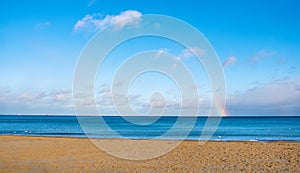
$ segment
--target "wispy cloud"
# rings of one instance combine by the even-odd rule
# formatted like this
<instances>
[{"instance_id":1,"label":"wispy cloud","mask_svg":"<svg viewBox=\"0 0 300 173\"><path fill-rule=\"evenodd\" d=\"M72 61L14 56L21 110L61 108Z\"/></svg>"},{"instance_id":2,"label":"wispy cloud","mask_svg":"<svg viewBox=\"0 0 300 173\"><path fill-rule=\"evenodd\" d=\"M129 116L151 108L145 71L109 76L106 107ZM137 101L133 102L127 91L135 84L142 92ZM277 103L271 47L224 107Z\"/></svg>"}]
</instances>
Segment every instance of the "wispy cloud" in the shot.
<instances>
[{"instance_id":1,"label":"wispy cloud","mask_svg":"<svg viewBox=\"0 0 300 173\"><path fill-rule=\"evenodd\" d=\"M230 64L234 63L238 60L237 59L235 56L231 56L222 62L222 66L225 68L226 67Z\"/></svg>"},{"instance_id":2,"label":"wispy cloud","mask_svg":"<svg viewBox=\"0 0 300 173\"><path fill-rule=\"evenodd\" d=\"M96 1L97 0L89 0L88 5L88 7L92 6Z\"/></svg>"},{"instance_id":3,"label":"wispy cloud","mask_svg":"<svg viewBox=\"0 0 300 173\"><path fill-rule=\"evenodd\" d=\"M277 55L277 52L273 51L270 51L270 52L263 49L259 51L252 57L251 58L252 61L257 61L263 58L271 57Z\"/></svg>"},{"instance_id":4,"label":"wispy cloud","mask_svg":"<svg viewBox=\"0 0 300 173\"><path fill-rule=\"evenodd\" d=\"M155 56L155 58L157 58L164 54L168 53L169 50L165 48L162 48L158 50Z\"/></svg>"},{"instance_id":5,"label":"wispy cloud","mask_svg":"<svg viewBox=\"0 0 300 173\"><path fill-rule=\"evenodd\" d=\"M43 91L36 94L34 94L31 92L26 91L28 92L23 92L17 95L15 99L17 99L14 101L20 101L29 102L40 101L44 99L48 99L46 98L51 96L50 95ZM12 95L8 96L11 97L12 97Z\"/></svg>"},{"instance_id":6,"label":"wispy cloud","mask_svg":"<svg viewBox=\"0 0 300 173\"><path fill-rule=\"evenodd\" d=\"M49 21L44 21L46 22L41 22L35 25L35 28L38 29L42 29L51 25L51 22Z\"/></svg>"},{"instance_id":7,"label":"wispy cloud","mask_svg":"<svg viewBox=\"0 0 300 173\"><path fill-rule=\"evenodd\" d=\"M58 91L56 92L52 92L52 97L54 101L57 101L62 102L68 100L66 99L70 99L71 95L71 90L66 89L67 90Z\"/></svg>"},{"instance_id":8,"label":"wispy cloud","mask_svg":"<svg viewBox=\"0 0 300 173\"><path fill-rule=\"evenodd\" d=\"M28 93L25 92L21 94L18 98L21 100L26 101L30 101L34 99L35 97L32 95Z\"/></svg>"},{"instance_id":9,"label":"wispy cloud","mask_svg":"<svg viewBox=\"0 0 300 173\"><path fill-rule=\"evenodd\" d=\"M15 114L19 113L24 114L73 114L73 106L71 94L71 90L59 90L50 92L42 91L40 92L26 91L19 93L15 93L7 89L0 88L0 109L1 113L8 114Z\"/></svg>"},{"instance_id":10,"label":"wispy cloud","mask_svg":"<svg viewBox=\"0 0 300 173\"><path fill-rule=\"evenodd\" d=\"M286 57L282 57L278 58L278 61L281 63L286 61Z\"/></svg>"},{"instance_id":11,"label":"wispy cloud","mask_svg":"<svg viewBox=\"0 0 300 173\"><path fill-rule=\"evenodd\" d=\"M88 14L82 18L83 19L78 20L73 29L74 32L83 32L94 33L99 31L112 24L115 24L115 29L118 30L123 28L127 25L129 25L134 26L139 24L140 23L142 14L139 11L133 10L122 11L119 15L108 15L104 16L98 13L96 14L91 14L93 15Z\"/></svg>"},{"instance_id":12,"label":"wispy cloud","mask_svg":"<svg viewBox=\"0 0 300 173\"><path fill-rule=\"evenodd\" d=\"M196 55L201 57L201 56L205 54L205 50L204 50L200 48L194 47L190 47L192 48L189 48L182 50L181 54L178 56L182 59L183 59L191 57L195 57Z\"/></svg>"}]
</instances>

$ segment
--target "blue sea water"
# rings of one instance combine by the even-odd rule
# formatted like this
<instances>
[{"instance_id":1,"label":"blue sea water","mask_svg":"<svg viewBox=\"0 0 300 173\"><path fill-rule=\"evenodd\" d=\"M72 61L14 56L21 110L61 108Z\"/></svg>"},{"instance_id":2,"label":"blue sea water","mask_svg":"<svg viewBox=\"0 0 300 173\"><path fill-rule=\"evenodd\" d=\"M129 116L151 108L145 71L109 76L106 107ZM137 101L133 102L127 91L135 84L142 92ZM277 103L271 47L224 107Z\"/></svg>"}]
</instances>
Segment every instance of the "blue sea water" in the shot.
<instances>
[{"instance_id":1,"label":"blue sea water","mask_svg":"<svg viewBox=\"0 0 300 173\"><path fill-rule=\"evenodd\" d=\"M191 131L187 131L187 124L183 123L174 130L172 128L178 119L178 117L169 117L171 116L160 117L155 123L146 125L139 125L128 122L127 120L119 116L104 116L106 117L88 116L84 117L85 124L91 127L97 127L95 131L90 131L86 135L80 125L76 116L40 116L34 115L30 116L6 115L0 115L0 135L42 136L63 137L76 137L111 138L116 138L116 135L111 135L103 125L98 123L96 120L100 118L104 119L106 125L116 133L118 137L134 139L150 139L160 137L163 139L178 139L199 140L205 124L207 117L197 117L195 122ZM237 140L241 140L274 141L278 140L295 141L300 141L300 116L288 116L246 117L239 116L241 117L223 117L215 132L211 137L210 140L230 141ZM172 135L162 136L171 129L174 131ZM191 118L192 117L185 117L183 122L189 123ZM135 117L138 119L142 119L146 117ZM187 132L188 136L182 135Z\"/></svg>"}]
</instances>

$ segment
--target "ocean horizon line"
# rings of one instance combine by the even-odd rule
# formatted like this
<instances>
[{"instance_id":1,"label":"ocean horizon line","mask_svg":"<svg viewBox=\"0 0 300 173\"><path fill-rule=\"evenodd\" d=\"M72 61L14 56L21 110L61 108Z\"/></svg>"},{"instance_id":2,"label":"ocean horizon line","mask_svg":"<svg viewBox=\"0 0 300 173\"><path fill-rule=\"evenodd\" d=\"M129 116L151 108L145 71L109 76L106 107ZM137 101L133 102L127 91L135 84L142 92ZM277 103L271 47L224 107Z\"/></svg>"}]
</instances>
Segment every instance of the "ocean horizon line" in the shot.
<instances>
[{"instance_id":1,"label":"ocean horizon line","mask_svg":"<svg viewBox=\"0 0 300 173\"><path fill-rule=\"evenodd\" d=\"M111 114L99 115L95 115L89 114L85 115L67 114L0 114L0 116L51 116L61 116L80 117L120 117L181 117L216 117L220 118L219 117L223 118L228 117L268 117L300 117L300 113L299 115L290 114L286 115L257 115L259 114L253 115L248 115L250 114L244 115L199 115L195 116L189 115L151 115L115 115Z\"/></svg>"}]
</instances>

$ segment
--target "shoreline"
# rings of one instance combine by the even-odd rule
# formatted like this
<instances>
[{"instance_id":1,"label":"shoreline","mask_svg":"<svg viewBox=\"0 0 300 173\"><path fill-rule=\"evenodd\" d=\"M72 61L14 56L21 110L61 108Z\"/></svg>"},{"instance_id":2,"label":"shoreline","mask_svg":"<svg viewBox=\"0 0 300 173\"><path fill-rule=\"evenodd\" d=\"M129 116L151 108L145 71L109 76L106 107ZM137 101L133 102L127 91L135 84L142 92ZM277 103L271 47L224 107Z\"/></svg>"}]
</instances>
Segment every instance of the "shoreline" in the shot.
<instances>
[{"instance_id":1,"label":"shoreline","mask_svg":"<svg viewBox=\"0 0 300 173\"><path fill-rule=\"evenodd\" d=\"M0 162L0 172L256 172L300 172L300 142L286 141L265 142L247 141L231 141L227 142L219 141L207 141L204 145L199 145L199 141L185 140L173 150L161 156L147 160L128 160L115 157L98 148L87 138L50 137L22 136L0 136L0 151L1 155ZM116 143L125 144L124 151L131 151L135 149L127 139L99 139L100 141L115 142L111 147L112 149L117 148ZM154 141L161 146L172 143L171 141L158 141ZM149 140L135 140L135 144L139 142L149 143Z\"/></svg>"},{"instance_id":2,"label":"shoreline","mask_svg":"<svg viewBox=\"0 0 300 173\"><path fill-rule=\"evenodd\" d=\"M59 138L78 139L86 139L105 140L134 140L138 141L143 140L148 141L152 140L153 141L178 141L197 142L236 142L257 142L261 143L268 142L287 142L296 143L300 143L300 141L296 140L198 140L186 139L182 140L178 139L142 139L144 138L138 139L119 138L97 138L83 137L65 136L44 136L26 135L6 135L8 134L1 135L0 133L0 138L3 137L26 137L49 138Z\"/></svg>"}]
</instances>

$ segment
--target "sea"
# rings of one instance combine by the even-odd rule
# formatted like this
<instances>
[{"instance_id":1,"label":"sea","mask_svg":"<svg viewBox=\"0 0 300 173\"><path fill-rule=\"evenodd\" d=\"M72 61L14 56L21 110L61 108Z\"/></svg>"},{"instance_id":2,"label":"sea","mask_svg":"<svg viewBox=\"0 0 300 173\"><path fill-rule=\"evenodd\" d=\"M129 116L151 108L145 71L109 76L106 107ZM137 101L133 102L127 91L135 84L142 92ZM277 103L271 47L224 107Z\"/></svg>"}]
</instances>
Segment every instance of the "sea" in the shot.
<instances>
[{"instance_id":1,"label":"sea","mask_svg":"<svg viewBox=\"0 0 300 173\"><path fill-rule=\"evenodd\" d=\"M300 116L240 116L216 117L215 120L218 123L207 123L208 121L214 122L214 117L185 117L167 116L157 117L157 120L152 123L144 124L139 124L131 121L121 116L59 116L31 115L0 115L0 135L31 136L64 137L93 138L116 138L139 139L151 139L182 140L204 140L202 139L217 141L300 141ZM135 119L142 122L145 117L135 117ZM206 134L211 134L206 136L207 138L202 137ZM88 126L90 129L86 130ZM178 122L180 118L180 124Z\"/></svg>"}]
</instances>

